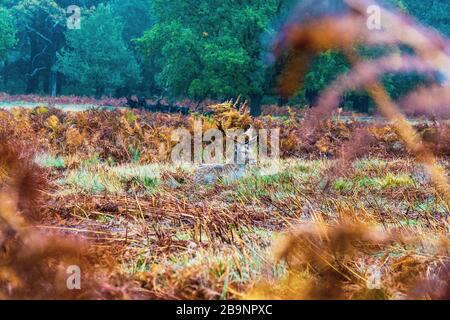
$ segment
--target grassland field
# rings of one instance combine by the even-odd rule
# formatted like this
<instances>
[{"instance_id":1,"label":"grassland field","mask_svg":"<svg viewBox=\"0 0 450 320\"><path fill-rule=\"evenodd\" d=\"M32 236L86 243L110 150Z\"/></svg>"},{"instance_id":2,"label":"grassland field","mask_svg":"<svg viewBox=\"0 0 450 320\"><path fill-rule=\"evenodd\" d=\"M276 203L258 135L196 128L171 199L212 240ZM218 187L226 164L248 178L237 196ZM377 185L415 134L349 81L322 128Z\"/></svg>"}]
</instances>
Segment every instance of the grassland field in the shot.
<instances>
[{"instance_id":1,"label":"grassland field","mask_svg":"<svg viewBox=\"0 0 450 320\"><path fill-rule=\"evenodd\" d=\"M441 242L449 233L449 204L436 190L422 166L406 153L387 157L382 153L365 155L348 163L338 177L329 173L340 161L320 152L313 157L286 156L278 161L279 172L271 176L261 175L257 167L248 167L243 178L231 181L220 179L210 184L196 183L194 177L197 169L195 165L176 165L167 161L146 160L144 151L118 161L95 152L83 151L82 142L74 149L69 147L71 121L80 117L76 112L37 108L13 113L18 108L5 112L22 121L25 113L29 122L38 122L43 129L34 128L49 145L33 153L33 162L45 172L49 188L45 193L46 203L40 213L41 219L35 226L37 230L65 236L76 236L89 242L92 250L100 249L108 251L108 260L113 259L115 273L133 285L132 295L163 299L324 298L323 290L329 290L330 298L370 298L393 299L409 297L429 273L448 259L441 249ZM333 247L333 241L310 234L324 253L338 276L330 279L320 271L323 265L302 255L302 248L293 247L297 253L293 258L279 259L279 246L285 245L290 232L307 226L331 229L350 222L350 230L343 235L358 252L341 252ZM384 234L403 234L421 238L420 242L395 239L386 244L366 244L369 240L354 233L362 224ZM109 118L136 124L148 114L134 111L93 111L96 116L105 113ZM366 289L374 266L380 270L380 284L374 289ZM439 161L448 174L450 164L444 155ZM145 136L131 130L127 134L135 141ZM311 291L314 284L323 291ZM57 124L50 120L53 116L59 119ZM95 263L100 267L104 263L100 260ZM338 258L342 254L350 259ZM332 238L333 230L327 236Z\"/></svg>"}]
</instances>

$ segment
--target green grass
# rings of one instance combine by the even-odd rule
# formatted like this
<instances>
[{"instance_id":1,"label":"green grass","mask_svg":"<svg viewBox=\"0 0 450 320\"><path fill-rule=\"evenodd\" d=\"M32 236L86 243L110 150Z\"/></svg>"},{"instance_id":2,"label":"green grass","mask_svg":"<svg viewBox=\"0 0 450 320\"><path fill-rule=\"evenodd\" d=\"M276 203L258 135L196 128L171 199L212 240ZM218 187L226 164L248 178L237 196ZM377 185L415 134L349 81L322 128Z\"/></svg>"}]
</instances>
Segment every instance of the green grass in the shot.
<instances>
[{"instance_id":1,"label":"green grass","mask_svg":"<svg viewBox=\"0 0 450 320\"><path fill-rule=\"evenodd\" d=\"M107 163L98 163L93 156L93 161L86 162L76 170L68 170L65 177L65 185L75 192L96 193L123 193L132 200L149 195L166 197L165 201L171 201L172 196L165 193L167 189L162 187L171 179L170 173L177 173L176 178L182 177L181 187L174 191L174 195L187 204L186 208L180 207L180 213L186 212L190 215L197 203L206 209L182 222L177 219L148 220L148 228L155 227L172 245L162 249L156 235L147 236L136 235L137 242L133 242L133 255L122 266L126 274L133 275L142 272L150 273L158 288L182 291L196 285L209 289L216 294L215 298L240 298L236 294L240 288L248 289L248 285L256 282L261 273L270 274L271 281L284 278L288 271L286 263L274 264L269 261L272 245L278 243L282 231L291 221L291 215L300 223L322 217L326 223L346 213L347 207L364 217L366 211L371 219L383 215L384 227L402 227L420 230L428 226L421 217L449 213L437 196L422 199L420 191L415 199L401 197L401 192L390 192L412 186L410 195L414 196L419 189L412 176L414 167L409 162L366 159L353 164L354 169L344 173L331 184L331 189L320 189L320 183L326 180L327 169L336 163L331 160L288 160L280 162L280 171L272 175L262 175L257 168L251 168L243 178L232 181L220 180L215 184L207 187L191 183L196 167L188 165L181 167L169 164L154 164L140 165L134 162L124 165L111 165ZM236 210L241 210L241 205L251 212L264 211L264 219L239 219L226 221L211 219L206 215L227 212L231 217ZM95 215L96 222L110 224L114 222L114 215ZM221 235L208 231L209 227L214 227L216 223L221 227Z\"/></svg>"},{"instance_id":2,"label":"green grass","mask_svg":"<svg viewBox=\"0 0 450 320\"><path fill-rule=\"evenodd\" d=\"M160 185L160 167L153 165L142 166L138 165L110 166L103 164L98 164L94 161L89 165L83 165L79 170L72 170L68 172L62 183L80 192L97 194L107 192L105 193L117 194L130 192L129 186L138 190L142 189L145 194L154 194Z\"/></svg>"},{"instance_id":3,"label":"green grass","mask_svg":"<svg viewBox=\"0 0 450 320\"><path fill-rule=\"evenodd\" d=\"M410 175L406 174L397 174L387 173L386 176L379 180L378 180L380 185L382 189L390 189L400 187L409 186L413 186L415 182L414 181Z\"/></svg>"},{"instance_id":4,"label":"green grass","mask_svg":"<svg viewBox=\"0 0 450 320\"><path fill-rule=\"evenodd\" d=\"M264 196L270 196L276 193L279 195L288 195L293 193L296 189L294 177L290 172L282 172L277 174L269 176L263 176L256 174L251 175L241 180L234 182L235 190L235 197L238 199L245 199L260 198Z\"/></svg>"},{"instance_id":5,"label":"green grass","mask_svg":"<svg viewBox=\"0 0 450 320\"><path fill-rule=\"evenodd\" d=\"M351 181L343 179L337 179L334 183L334 189L337 191L349 191L353 190L354 186L354 183Z\"/></svg>"},{"instance_id":6,"label":"green grass","mask_svg":"<svg viewBox=\"0 0 450 320\"><path fill-rule=\"evenodd\" d=\"M354 162L353 167L358 170L361 171L379 171L385 169L388 163L387 161L381 159L371 158L363 158L365 159L358 160Z\"/></svg>"},{"instance_id":7,"label":"green grass","mask_svg":"<svg viewBox=\"0 0 450 320\"><path fill-rule=\"evenodd\" d=\"M50 154L41 154L37 156L35 160L37 164L43 167L49 168L62 169L66 168L66 165L65 160L63 157L48 155Z\"/></svg>"},{"instance_id":8,"label":"green grass","mask_svg":"<svg viewBox=\"0 0 450 320\"><path fill-rule=\"evenodd\" d=\"M98 174L94 172L87 171L86 169L81 169L83 170L72 171L68 174L64 182L69 186L83 192L96 194L104 192L106 189L105 185L102 182L102 180Z\"/></svg>"},{"instance_id":9,"label":"green grass","mask_svg":"<svg viewBox=\"0 0 450 320\"><path fill-rule=\"evenodd\" d=\"M415 182L412 177L408 174L403 173L399 174L394 174L390 172L381 177L377 177L373 178L368 176L362 176L350 178L341 178L337 179L334 183L334 188L336 191L340 191L347 192L354 191L356 192L366 190L379 191L391 189L395 189L401 187L414 186Z\"/></svg>"},{"instance_id":10,"label":"green grass","mask_svg":"<svg viewBox=\"0 0 450 320\"><path fill-rule=\"evenodd\" d=\"M137 165L131 164L133 165L123 165L119 166L105 167L105 169L115 175L117 175L120 180L125 181L129 180L133 178L137 178L141 181L145 179L159 179L161 171L160 166L156 165Z\"/></svg>"}]
</instances>

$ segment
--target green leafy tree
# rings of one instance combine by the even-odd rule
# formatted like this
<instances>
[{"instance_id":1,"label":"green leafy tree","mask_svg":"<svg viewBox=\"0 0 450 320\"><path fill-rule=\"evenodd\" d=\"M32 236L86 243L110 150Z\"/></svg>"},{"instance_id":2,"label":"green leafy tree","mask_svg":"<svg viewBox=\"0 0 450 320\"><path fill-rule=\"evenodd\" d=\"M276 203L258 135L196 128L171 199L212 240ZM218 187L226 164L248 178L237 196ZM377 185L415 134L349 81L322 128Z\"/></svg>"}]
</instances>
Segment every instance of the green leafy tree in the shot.
<instances>
[{"instance_id":1,"label":"green leafy tree","mask_svg":"<svg viewBox=\"0 0 450 320\"><path fill-rule=\"evenodd\" d=\"M0 7L0 31L1 29L0 38L0 61L4 58L8 49L12 48L17 42L15 28L13 18L8 10L4 8Z\"/></svg>"},{"instance_id":2,"label":"green leafy tree","mask_svg":"<svg viewBox=\"0 0 450 320\"><path fill-rule=\"evenodd\" d=\"M150 28L152 24L152 20L150 8L151 0L110 0L111 9L112 9L117 18L119 18L123 25L123 39L129 46L133 46L133 40L142 36L146 30Z\"/></svg>"},{"instance_id":3,"label":"green leafy tree","mask_svg":"<svg viewBox=\"0 0 450 320\"><path fill-rule=\"evenodd\" d=\"M100 0L0 0L1 4L10 11L14 18L17 34L18 44L5 61L5 66L2 71L5 88L13 91L29 93L42 93L55 95L61 92L64 78L61 73L58 73L55 67L56 63L56 53L65 46L65 37L67 16L66 9L71 5L76 5L82 7L88 7L97 4Z\"/></svg>"},{"instance_id":4,"label":"green leafy tree","mask_svg":"<svg viewBox=\"0 0 450 320\"><path fill-rule=\"evenodd\" d=\"M310 70L306 75L304 83L304 87L301 93L302 97L306 100L307 103L313 103L319 92L328 86L339 75L349 70L349 64L343 55L338 52L330 50L317 56L314 60Z\"/></svg>"},{"instance_id":5,"label":"green leafy tree","mask_svg":"<svg viewBox=\"0 0 450 320\"><path fill-rule=\"evenodd\" d=\"M5 4L14 16L19 40L18 52L22 56L15 60L26 66L25 69L26 93L38 92L40 80L44 80L44 92L49 93L51 89L50 78L55 76L52 72L52 66L55 62L56 52L63 44L63 38L64 28L62 24L64 20L64 12L54 0L24 0L16 1L6 0Z\"/></svg>"},{"instance_id":6,"label":"green leafy tree","mask_svg":"<svg viewBox=\"0 0 450 320\"><path fill-rule=\"evenodd\" d=\"M122 96L128 96L132 94L148 95L157 91L156 85L153 76L153 67L147 61L136 47L134 40L143 36L144 32L150 28L153 22L150 9L150 4L151 0L129 0L125 1L121 0L111 0L111 7L114 13L123 25L123 39L136 58L142 70L142 79L137 86L134 86L127 84L117 90L115 95Z\"/></svg>"},{"instance_id":7,"label":"green leafy tree","mask_svg":"<svg viewBox=\"0 0 450 320\"><path fill-rule=\"evenodd\" d=\"M406 12L415 17L422 23L437 30L448 37L450 34L450 18L449 14L450 10L450 1L434 0L429 0L425 1L421 0L402 0L402 2Z\"/></svg>"},{"instance_id":8,"label":"green leafy tree","mask_svg":"<svg viewBox=\"0 0 450 320\"><path fill-rule=\"evenodd\" d=\"M128 48L122 37L123 27L109 6L105 5L99 5L95 11L83 20L80 30L69 30L66 35L67 41L67 48L63 50L58 56L58 69L66 76L67 80L76 85L77 91L86 94L94 94L98 97L106 93L111 94L118 88L122 86L126 83L130 85L136 84L140 78L140 72L139 67L132 53Z\"/></svg>"},{"instance_id":9,"label":"green leafy tree","mask_svg":"<svg viewBox=\"0 0 450 320\"><path fill-rule=\"evenodd\" d=\"M164 93L177 97L188 97L200 101L206 98L221 99L233 98L241 95L251 100L252 114L259 114L261 102L274 83L273 73L263 59L266 50L262 43L262 36L274 31L272 21L291 1L275 0L256 0L248 1L226 0L176 0L168 2L163 0L153 0L151 10L155 23L138 42L142 50L154 66L155 78Z\"/></svg>"},{"instance_id":10,"label":"green leafy tree","mask_svg":"<svg viewBox=\"0 0 450 320\"><path fill-rule=\"evenodd\" d=\"M300 99L309 104L313 104L316 100L319 93L333 81L338 75L347 72L350 67L347 60L338 52L330 51L321 54L315 59L311 69L306 76L304 86L299 95ZM389 2L400 10L417 17L419 21L445 34L450 35L450 21L447 13L450 9L450 4L440 1L402 0L390 0ZM424 82L424 78L416 74L404 74L400 75L388 74L382 78L385 87L393 98L397 99L410 90ZM352 109L363 112L368 112L371 102L364 90L357 92L347 92L344 97L344 104L349 105ZM359 48L360 54L367 59L371 59L403 50L394 46L395 47Z\"/></svg>"}]
</instances>

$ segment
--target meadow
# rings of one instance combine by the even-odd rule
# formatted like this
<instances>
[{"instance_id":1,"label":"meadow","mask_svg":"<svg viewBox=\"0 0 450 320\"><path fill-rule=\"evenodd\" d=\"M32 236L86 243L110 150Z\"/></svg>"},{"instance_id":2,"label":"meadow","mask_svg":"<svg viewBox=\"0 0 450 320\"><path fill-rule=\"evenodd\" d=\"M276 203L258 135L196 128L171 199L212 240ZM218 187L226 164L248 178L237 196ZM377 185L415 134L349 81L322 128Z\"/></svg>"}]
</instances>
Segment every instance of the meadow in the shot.
<instances>
[{"instance_id":1,"label":"meadow","mask_svg":"<svg viewBox=\"0 0 450 320\"><path fill-rule=\"evenodd\" d=\"M390 125L385 123L340 119L338 114L326 121L315 138L307 142L300 141L303 117L293 112L288 116L251 118L245 108L236 109L231 102L216 107L214 116L157 114L138 110L92 110L77 112L41 107L32 109L18 108L0 111L2 162L2 198L1 213L6 262L1 268L2 283L9 282L8 291L2 286L2 294L14 298L61 298L256 299L353 299L448 298L448 262L449 202L436 189L426 171L404 147ZM280 128L281 156L278 173L269 176L260 174L258 167L248 167L243 178L232 181L223 178L207 185L194 181L197 165L173 165L167 152L174 143L169 136L172 129L182 127L192 131L194 119L202 119L205 128L247 126ZM439 156L439 162L448 173L450 148L447 123L423 122L416 127L426 142ZM83 265L82 291L69 292L57 284L61 281L59 267L69 264ZM353 147L359 138L361 155L347 156L346 145L350 142ZM14 212L21 212L25 219L19 221Z\"/></svg>"}]
</instances>

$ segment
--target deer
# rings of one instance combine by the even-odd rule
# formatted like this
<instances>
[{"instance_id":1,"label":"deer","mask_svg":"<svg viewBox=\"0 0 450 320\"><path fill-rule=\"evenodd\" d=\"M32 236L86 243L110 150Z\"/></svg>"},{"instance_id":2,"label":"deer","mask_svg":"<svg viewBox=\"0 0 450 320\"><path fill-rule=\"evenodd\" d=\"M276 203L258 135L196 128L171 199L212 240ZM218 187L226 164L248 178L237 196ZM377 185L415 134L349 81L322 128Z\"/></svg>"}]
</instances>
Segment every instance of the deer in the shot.
<instances>
[{"instance_id":1,"label":"deer","mask_svg":"<svg viewBox=\"0 0 450 320\"><path fill-rule=\"evenodd\" d=\"M221 179L230 182L242 179L246 174L248 168L257 164L257 158L256 154L258 137L252 127L247 130L247 131L238 137L227 134L227 137L231 139L234 143L234 150L233 159L231 162L225 163L201 164L196 171L194 178L194 182L198 184L213 184Z\"/></svg>"}]
</instances>

